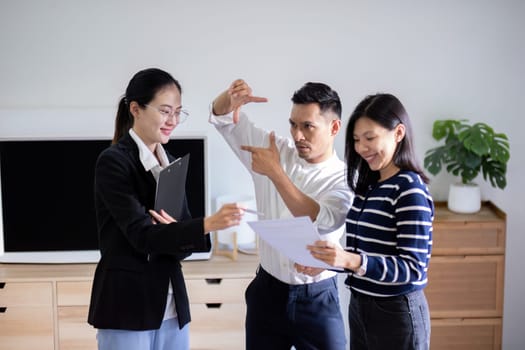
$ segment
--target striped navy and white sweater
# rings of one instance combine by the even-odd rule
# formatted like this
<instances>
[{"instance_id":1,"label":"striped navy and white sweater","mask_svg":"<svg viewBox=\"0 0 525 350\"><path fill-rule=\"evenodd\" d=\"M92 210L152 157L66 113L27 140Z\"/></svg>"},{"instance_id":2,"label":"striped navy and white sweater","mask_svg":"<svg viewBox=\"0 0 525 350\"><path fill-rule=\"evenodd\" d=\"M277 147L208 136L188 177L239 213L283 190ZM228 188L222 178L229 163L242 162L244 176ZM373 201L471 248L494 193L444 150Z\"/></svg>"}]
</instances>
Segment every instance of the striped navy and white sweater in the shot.
<instances>
[{"instance_id":1,"label":"striped navy and white sweater","mask_svg":"<svg viewBox=\"0 0 525 350\"><path fill-rule=\"evenodd\" d=\"M392 177L371 187L365 195L356 195L346 220L346 241L347 251L366 254L368 258L367 269L364 277L353 273L349 274L345 283L358 292L374 296L385 297L405 294L422 289L427 285L427 270L431 254L432 242L432 223L434 215L434 207L432 198L427 187L418 174L410 171L401 171Z\"/></svg>"}]
</instances>

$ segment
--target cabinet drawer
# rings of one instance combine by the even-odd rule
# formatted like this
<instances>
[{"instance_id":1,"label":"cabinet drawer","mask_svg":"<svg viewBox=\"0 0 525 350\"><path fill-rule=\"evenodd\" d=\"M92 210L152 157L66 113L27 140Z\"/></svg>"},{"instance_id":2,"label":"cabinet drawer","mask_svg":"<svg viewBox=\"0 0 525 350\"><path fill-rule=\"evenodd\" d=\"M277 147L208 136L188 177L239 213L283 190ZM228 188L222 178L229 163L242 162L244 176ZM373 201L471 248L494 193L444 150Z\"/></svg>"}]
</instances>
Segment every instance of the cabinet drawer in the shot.
<instances>
[{"instance_id":1,"label":"cabinet drawer","mask_svg":"<svg viewBox=\"0 0 525 350\"><path fill-rule=\"evenodd\" d=\"M12 307L8 306L0 315L0 350L31 350L35 349L44 350L54 350L53 311L52 305L50 302L48 306L16 306Z\"/></svg>"},{"instance_id":2,"label":"cabinet drawer","mask_svg":"<svg viewBox=\"0 0 525 350\"><path fill-rule=\"evenodd\" d=\"M90 301L91 290L92 282L88 281L80 281L76 282L57 282L57 302L58 306L85 306L89 305Z\"/></svg>"},{"instance_id":3,"label":"cabinet drawer","mask_svg":"<svg viewBox=\"0 0 525 350\"><path fill-rule=\"evenodd\" d=\"M190 347L192 350L201 349L229 349L233 350L238 349L240 350L245 348L245 344L244 325L245 321L246 307L244 303L236 304L222 304L218 305L202 304L191 304L190 306L192 317L192 321L190 324Z\"/></svg>"},{"instance_id":4,"label":"cabinet drawer","mask_svg":"<svg viewBox=\"0 0 525 350\"><path fill-rule=\"evenodd\" d=\"M487 319L432 319L431 330L431 350L501 350L501 345L502 323L501 319L496 319L491 318Z\"/></svg>"},{"instance_id":5,"label":"cabinet drawer","mask_svg":"<svg viewBox=\"0 0 525 350\"><path fill-rule=\"evenodd\" d=\"M96 329L87 323L88 311L88 306L64 306L58 308L59 349L76 350L91 350L97 348L96 335Z\"/></svg>"},{"instance_id":6,"label":"cabinet drawer","mask_svg":"<svg viewBox=\"0 0 525 350\"><path fill-rule=\"evenodd\" d=\"M34 306L41 306L46 305L52 307L53 299L52 282L46 282L27 283L23 282L8 282L3 284L3 288L0 288L0 307Z\"/></svg>"},{"instance_id":7,"label":"cabinet drawer","mask_svg":"<svg viewBox=\"0 0 525 350\"><path fill-rule=\"evenodd\" d=\"M435 257L431 259L428 275L428 285L425 291L429 304L431 317L436 318L491 317L501 317L503 304L504 260L503 256L456 256L452 257Z\"/></svg>"},{"instance_id":8,"label":"cabinet drawer","mask_svg":"<svg viewBox=\"0 0 525 350\"><path fill-rule=\"evenodd\" d=\"M432 255L450 255L473 254L477 255L486 254L503 254L505 249L505 224L495 222L487 223L471 222L443 223L435 222L433 226L433 248Z\"/></svg>"},{"instance_id":9,"label":"cabinet drawer","mask_svg":"<svg viewBox=\"0 0 525 350\"><path fill-rule=\"evenodd\" d=\"M204 303L244 303L244 293L251 279L192 279L186 280L186 285L189 297L191 303L199 304Z\"/></svg>"}]
</instances>

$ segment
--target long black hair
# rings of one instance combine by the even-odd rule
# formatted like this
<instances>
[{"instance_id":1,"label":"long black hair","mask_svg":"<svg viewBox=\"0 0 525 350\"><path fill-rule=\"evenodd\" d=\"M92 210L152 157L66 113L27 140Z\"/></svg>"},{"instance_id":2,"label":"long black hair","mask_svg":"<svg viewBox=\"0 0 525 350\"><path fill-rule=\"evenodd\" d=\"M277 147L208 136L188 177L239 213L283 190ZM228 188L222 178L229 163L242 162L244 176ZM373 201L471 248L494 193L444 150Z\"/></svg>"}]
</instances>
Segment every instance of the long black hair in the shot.
<instances>
[{"instance_id":1,"label":"long black hair","mask_svg":"<svg viewBox=\"0 0 525 350\"><path fill-rule=\"evenodd\" d=\"M356 151L354 145L354 130L357 120L365 116L388 130L393 130L398 124L403 124L405 128L405 136L398 144L393 159L393 163L402 170L408 170L413 171L419 175L426 184L429 180L419 164L415 155L412 126L408 115L402 103L394 96L390 94L380 93L365 97L356 107L350 117L346 132L345 143L345 157L347 165L347 181L350 188L357 194L364 194L367 190L369 186L375 184L380 178L379 171L375 171L371 170L368 164Z\"/></svg>"},{"instance_id":2,"label":"long black hair","mask_svg":"<svg viewBox=\"0 0 525 350\"><path fill-rule=\"evenodd\" d=\"M118 109L115 122L115 129L112 143L116 143L122 136L126 134L133 125L133 118L129 110L130 103L133 101L137 102L141 107L145 107L155 96L157 92L170 85L175 85L181 94L182 91L179 82L168 73L158 68L148 68L138 72L133 76L128 85L125 95L121 97L118 105Z\"/></svg>"}]
</instances>

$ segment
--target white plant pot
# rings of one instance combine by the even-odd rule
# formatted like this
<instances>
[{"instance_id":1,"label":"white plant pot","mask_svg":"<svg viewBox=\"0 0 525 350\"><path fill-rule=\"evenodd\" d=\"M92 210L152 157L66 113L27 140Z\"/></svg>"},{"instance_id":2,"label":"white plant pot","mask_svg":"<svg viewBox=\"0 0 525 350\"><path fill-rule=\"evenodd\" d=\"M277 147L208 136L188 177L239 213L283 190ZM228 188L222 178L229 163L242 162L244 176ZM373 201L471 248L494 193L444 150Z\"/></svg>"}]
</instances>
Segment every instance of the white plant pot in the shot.
<instances>
[{"instance_id":1,"label":"white plant pot","mask_svg":"<svg viewBox=\"0 0 525 350\"><path fill-rule=\"evenodd\" d=\"M481 198L480 189L479 185L473 183L467 184L460 183L450 184L448 199L448 209L454 212L459 213L474 213L478 212L481 208Z\"/></svg>"}]
</instances>

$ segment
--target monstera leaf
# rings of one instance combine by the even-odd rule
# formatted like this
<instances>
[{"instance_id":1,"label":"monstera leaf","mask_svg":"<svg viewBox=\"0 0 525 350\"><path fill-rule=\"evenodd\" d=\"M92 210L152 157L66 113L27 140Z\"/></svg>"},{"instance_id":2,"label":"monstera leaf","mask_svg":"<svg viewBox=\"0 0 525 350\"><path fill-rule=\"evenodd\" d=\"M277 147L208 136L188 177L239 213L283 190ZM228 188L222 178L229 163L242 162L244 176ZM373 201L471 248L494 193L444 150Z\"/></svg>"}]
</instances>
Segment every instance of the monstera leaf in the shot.
<instances>
[{"instance_id":1,"label":"monstera leaf","mask_svg":"<svg viewBox=\"0 0 525 350\"><path fill-rule=\"evenodd\" d=\"M461 178L464 185L472 182L481 172L485 181L489 181L492 186L502 189L506 188L506 175L507 163L510 158L510 148L508 138L504 133L495 133L491 127L484 123L468 124L468 120L449 120L436 120L433 125L432 135L435 140L439 141L444 140L442 145L431 149L426 152L424 160L424 166L431 174L436 175L444 168L450 173Z\"/></svg>"}]
</instances>

